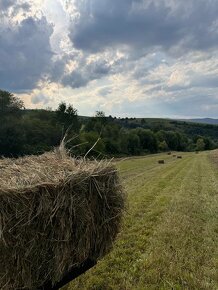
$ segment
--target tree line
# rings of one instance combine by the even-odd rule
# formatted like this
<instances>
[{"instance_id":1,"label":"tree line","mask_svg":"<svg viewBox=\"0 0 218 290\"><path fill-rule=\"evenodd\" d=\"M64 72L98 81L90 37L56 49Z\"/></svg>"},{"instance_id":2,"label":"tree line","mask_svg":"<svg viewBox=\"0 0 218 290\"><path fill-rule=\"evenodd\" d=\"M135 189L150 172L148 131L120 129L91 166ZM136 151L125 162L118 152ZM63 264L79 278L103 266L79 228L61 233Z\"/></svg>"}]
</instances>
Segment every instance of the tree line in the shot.
<instances>
[{"instance_id":1,"label":"tree line","mask_svg":"<svg viewBox=\"0 0 218 290\"><path fill-rule=\"evenodd\" d=\"M149 153L154 153L174 150L179 151L209 150L218 147L217 140L205 135L199 135L197 129L196 134L187 134L176 127L164 127L161 122L149 127L144 119L138 120L134 118L118 118L110 116L106 117L103 111L99 111L92 117L80 117L76 108L63 102L59 104L58 108L54 111L49 109L43 110L26 110L22 101L9 92L0 90L0 156L11 157L33 154L39 154L51 150L58 145L66 134L66 145L72 152L75 156L83 156L89 153L89 156L101 157L137 155Z\"/></svg>"}]
</instances>

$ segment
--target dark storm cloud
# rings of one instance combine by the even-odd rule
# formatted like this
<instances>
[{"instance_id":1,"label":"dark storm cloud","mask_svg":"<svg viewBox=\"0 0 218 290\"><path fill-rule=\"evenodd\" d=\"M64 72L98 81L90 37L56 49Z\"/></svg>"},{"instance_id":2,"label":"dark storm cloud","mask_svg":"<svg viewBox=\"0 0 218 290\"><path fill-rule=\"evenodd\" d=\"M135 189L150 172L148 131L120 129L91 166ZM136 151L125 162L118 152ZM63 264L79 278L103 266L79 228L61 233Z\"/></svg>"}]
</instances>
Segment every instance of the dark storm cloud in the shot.
<instances>
[{"instance_id":1,"label":"dark storm cloud","mask_svg":"<svg viewBox=\"0 0 218 290\"><path fill-rule=\"evenodd\" d=\"M79 64L79 68L64 76L62 80L62 84L66 86L70 86L73 88L79 88L87 85L90 81L101 78L108 75L112 69L110 64L106 61L102 59L98 60L96 60L90 63L83 62L85 61L81 59L81 63Z\"/></svg>"},{"instance_id":2,"label":"dark storm cloud","mask_svg":"<svg viewBox=\"0 0 218 290\"><path fill-rule=\"evenodd\" d=\"M75 47L82 50L93 52L101 51L109 47L116 46L125 45L131 48L142 48L161 47L167 50L174 48L179 44L182 51L199 49L202 50L217 47L218 43L218 35L217 31L218 25L217 21L218 9L218 0L197 0L183 1L179 0L169 1L120 0L87 0L76 4L80 16L72 25L70 31L70 37ZM170 6L167 2L171 3Z\"/></svg>"},{"instance_id":3,"label":"dark storm cloud","mask_svg":"<svg viewBox=\"0 0 218 290\"><path fill-rule=\"evenodd\" d=\"M28 17L15 26L16 25L9 25L0 20L1 27L0 28L0 87L8 90L17 91L31 90L37 86L38 81L45 77L49 71L52 61L52 54L50 44L50 39L53 29L48 23L45 17L38 18L34 17Z\"/></svg>"},{"instance_id":4,"label":"dark storm cloud","mask_svg":"<svg viewBox=\"0 0 218 290\"><path fill-rule=\"evenodd\" d=\"M64 74L65 66L67 62L67 58L63 57L60 58L55 60L53 60L50 64L50 68L48 70L48 80L51 82L55 82L53 83L59 82L62 78Z\"/></svg>"},{"instance_id":5,"label":"dark storm cloud","mask_svg":"<svg viewBox=\"0 0 218 290\"><path fill-rule=\"evenodd\" d=\"M81 73L82 72L73 71L73 72L67 75L65 75L62 81L62 84L65 86L71 86L73 88L79 88L87 85L90 80L90 76L86 76Z\"/></svg>"}]
</instances>

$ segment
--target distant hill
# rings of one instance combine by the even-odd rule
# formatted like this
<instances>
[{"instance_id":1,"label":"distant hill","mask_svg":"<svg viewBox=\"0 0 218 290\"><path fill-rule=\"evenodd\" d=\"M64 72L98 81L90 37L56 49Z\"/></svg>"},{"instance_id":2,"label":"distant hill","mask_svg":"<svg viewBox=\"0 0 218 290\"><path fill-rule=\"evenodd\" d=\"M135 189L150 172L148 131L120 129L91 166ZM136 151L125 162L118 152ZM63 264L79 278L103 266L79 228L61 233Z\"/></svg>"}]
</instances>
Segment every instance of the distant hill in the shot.
<instances>
[{"instance_id":1,"label":"distant hill","mask_svg":"<svg viewBox=\"0 0 218 290\"><path fill-rule=\"evenodd\" d=\"M207 124L218 125L218 119L208 118L203 118L201 119L183 119L179 121L182 121L196 123Z\"/></svg>"},{"instance_id":2,"label":"distant hill","mask_svg":"<svg viewBox=\"0 0 218 290\"><path fill-rule=\"evenodd\" d=\"M125 129L133 129L141 127L142 128L151 130L155 133L161 130L166 131L171 131L180 133L185 135L190 138L192 138L195 136L202 136L209 137L218 143L218 119L186 119L182 120L158 118L128 118L112 117L110 116L105 118L109 121L119 125ZM30 119L39 118L42 120L50 120L54 118L55 111L39 110L27 110L23 111L23 115L28 115ZM79 119L82 124L86 124L92 118L87 116L79 116Z\"/></svg>"},{"instance_id":3,"label":"distant hill","mask_svg":"<svg viewBox=\"0 0 218 290\"><path fill-rule=\"evenodd\" d=\"M145 129L150 129L155 132L158 132L159 130L179 132L185 134L191 138L196 135L205 136L206 136L218 141L218 119L217 122L212 124L194 121L184 120L163 119L159 118L118 118L115 120L113 120L125 128L132 129L139 127L141 127Z\"/></svg>"}]
</instances>

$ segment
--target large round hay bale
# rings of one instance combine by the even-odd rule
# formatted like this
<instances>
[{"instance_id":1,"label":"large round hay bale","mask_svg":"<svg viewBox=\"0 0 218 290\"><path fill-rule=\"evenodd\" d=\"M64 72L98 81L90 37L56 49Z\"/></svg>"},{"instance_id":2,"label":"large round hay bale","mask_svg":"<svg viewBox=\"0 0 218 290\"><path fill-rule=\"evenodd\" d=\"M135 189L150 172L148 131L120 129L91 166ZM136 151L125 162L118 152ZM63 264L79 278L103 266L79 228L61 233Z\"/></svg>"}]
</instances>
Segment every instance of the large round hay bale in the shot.
<instances>
[{"instance_id":1,"label":"large round hay bale","mask_svg":"<svg viewBox=\"0 0 218 290\"><path fill-rule=\"evenodd\" d=\"M0 179L0 289L37 289L47 281L57 282L74 266L79 265L88 259L97 260L106 254L111 248L113 242L120 228L121 218L124 207L124 195L119 180L116 168L108 162L90 162L82 160L76 165L73 159L65 154L53 153L48 153L41 156L20 158L16 160L6 159L0 161L1 172Z\"/></svg>"}]
</instances>

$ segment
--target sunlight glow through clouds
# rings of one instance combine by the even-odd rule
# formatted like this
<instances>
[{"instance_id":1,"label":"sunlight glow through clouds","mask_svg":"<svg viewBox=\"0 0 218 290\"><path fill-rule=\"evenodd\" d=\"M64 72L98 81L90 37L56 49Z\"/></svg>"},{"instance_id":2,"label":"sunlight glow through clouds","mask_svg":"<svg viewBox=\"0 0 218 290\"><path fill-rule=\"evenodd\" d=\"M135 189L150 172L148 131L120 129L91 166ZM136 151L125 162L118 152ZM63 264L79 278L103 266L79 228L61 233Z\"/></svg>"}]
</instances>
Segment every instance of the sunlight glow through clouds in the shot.
<instances>
[{"instance_id":1,"label":"sunlight glow through clouds","mask_svg":"<svg viewBox=\"0 0 218 290\"><path fill-rule=\"evenodd\" d=\"M207 2L200 0L183 1L179 0L164 1L150 0L146 2L142 0L42 0L16 0L9 5L5 0L0 0L0 6L2 10L0 45L0 87L13 92L25 100L26 107L36 108L49 107L56 108L61 100L71 103L78 109L81 115L91 115L97 110L102 109L108 114L113 114L133 116L144 116L159 113L163 116L192 115L189 102L193 103L193 116L212 117L217 117L218 95L218 27L217 23L218 5L218 0L211 0ZM18 51L12 47L10 43L16 43ZM13 80L9 81L8 76L12 76ZM5 61L12 62L5 66ZM10 25L17 21L18 25Z\"/></svg>"}]
</instances>

